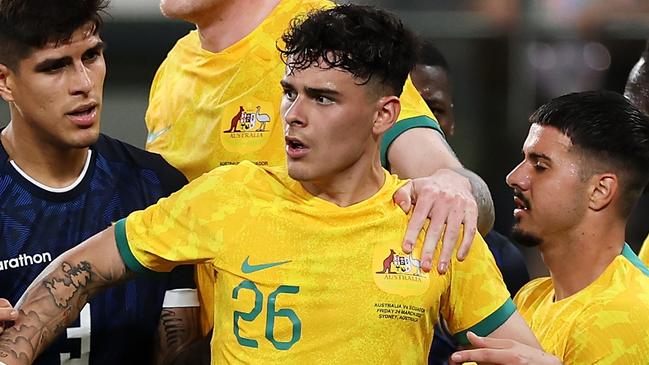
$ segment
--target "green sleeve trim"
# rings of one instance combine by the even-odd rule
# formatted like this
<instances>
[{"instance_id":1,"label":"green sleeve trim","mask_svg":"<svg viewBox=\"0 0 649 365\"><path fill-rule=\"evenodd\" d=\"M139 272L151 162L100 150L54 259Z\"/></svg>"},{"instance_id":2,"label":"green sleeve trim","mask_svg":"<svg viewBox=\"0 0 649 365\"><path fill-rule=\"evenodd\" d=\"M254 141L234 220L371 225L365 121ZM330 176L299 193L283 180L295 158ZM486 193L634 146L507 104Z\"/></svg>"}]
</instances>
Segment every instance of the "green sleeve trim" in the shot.
<instances>
[{"instance_id":1,"label":"green sleeve trim","mask_svg":"<svg viewBox=\"0 0 649 365\"><path fill-rule=\"evenodd\" d=\"M470 331L480 336L486 336L490 334L502 325L516 311L516 307L511 298L508 298L504 304L490 315L475 325L468 329L452 335L459 345L463 346L470 345L467 336L467 332Z\"/></svg>"},{"instance_id":2,"label":"green sleeve trim","mask_svg":"<svg viewBox=\"0 0 649 365\"><path fill-rule=\"evenodd\" d=\"M649 276L649 270L639 258L633 251L627 243L625 243L622 251L621 254L624 257L628 260L644 274L648 276Z\"/></svg>"},{"instance_id":3,"label":"green sleeve trim","mask_svg":"<svg viewBox=\"0 0 649 365\"><path fill-rule=\"evenodd\" d=\"M436 120L424 115L418 116L400 120L384 134L381 143L380 153L382 166L389 171L390 168L387 153L390 146L396 138L406 131L415 128L430 128L437 131L444 136L444 134L439 124Z\"/></svg>"},{"instance_id":4,"label":"green sleeve trim","mask_svg":"<svg viewBox=\"0 0 649 365\"><path fill-rule=\"evenodd\" d=\"M118 250L124 262L128 269L136 273L150 275L158 275L161 274L145 267L139 262L133 254L129 246L126 231L126 217L114 224L115 230L115 238Z\"/></svg>"}]
</instances>

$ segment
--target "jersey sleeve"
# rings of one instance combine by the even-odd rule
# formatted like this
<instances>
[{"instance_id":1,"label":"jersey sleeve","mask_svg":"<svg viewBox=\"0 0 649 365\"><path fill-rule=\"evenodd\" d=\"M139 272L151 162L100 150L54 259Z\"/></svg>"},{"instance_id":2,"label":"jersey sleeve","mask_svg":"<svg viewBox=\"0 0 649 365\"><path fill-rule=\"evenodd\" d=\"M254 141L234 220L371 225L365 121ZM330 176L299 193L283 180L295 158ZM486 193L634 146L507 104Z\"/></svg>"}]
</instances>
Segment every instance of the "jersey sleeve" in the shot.
<instances>
[{"instance_id":1,"label":"jersey sleeve","mask_svg":"<svg viewBox=\"0 0 649 365\"><path fill-rule=\"evenodd\" d=\"M425 102L416 89L409 76L405 83L401 98L401 111L398 119L394 126L385 133L381 142L380 153L382 166L389 171L388 151L390 146L402 133L413 128L428 128L436 130L443 136L443 132L439 124Z\"/></svg>"},{"instance_id":2,"label":"jersey sleeve","mask_svg":"<svg viewBox=\"0 0 649 365\"><path fill-rule=\"evenodd\" d=\"M255 166L251 164L241 164L236 166L219 168L193 181L177 192L144 210L134 212L115 224L115 237L119 251L127 267L134 272L145 273L171 271L176 265L210 262L218 256L222 249L223 238L231 222L231 212L236 206L245 205L245 194L238 190L245 185L239 183Z\"/></svg>"},{"instance_id":3,"label":"jersey sleeve","mask_svg":"<svg viewBox=\"0 0 649 365\"><path fill-rule=\"evenodd\" d=\"M454 255L449 269L450 285L441 302L441 311L455 340L461 345L468 345L467 332L471 331L481 336L486 336L498 328L515 312L516 308L505 285L501 274L490 251L480 235L476 234L467 258L460 263Z\"/></svg>"}]
</instances>

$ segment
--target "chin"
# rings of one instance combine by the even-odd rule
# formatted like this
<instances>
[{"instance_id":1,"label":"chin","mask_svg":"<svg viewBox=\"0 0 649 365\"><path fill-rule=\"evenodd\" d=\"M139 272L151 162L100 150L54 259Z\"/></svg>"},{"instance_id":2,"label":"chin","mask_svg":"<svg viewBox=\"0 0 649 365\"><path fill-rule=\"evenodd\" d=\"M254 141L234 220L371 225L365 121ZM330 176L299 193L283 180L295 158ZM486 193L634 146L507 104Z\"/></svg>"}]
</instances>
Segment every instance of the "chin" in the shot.
<instances>
[{"instance_id":1,"label":"chin","mask_svg":"<svg viewBox=\"0 0 649 365\"><path fill-rule=\"evenodd\" d=\"M78 148L83 148L88 147L96 143L99 137L99 127L90 130L86 130L81 133L73 138L70 142L71 147Z\"/></svg>"},{"instance_id":2,"label":"chin","mask_svg":"<svg viewBox=\"0 0 649 365\"><path fill-rule=\"evenodd\" d=\"M539 236L535 234L528 231L523 230L517 223L512 229L511 234L511 238L516 242L524 246L529 247L535 247L539 245L543 242L543 239Z\"/></svg>"}]
</instances>

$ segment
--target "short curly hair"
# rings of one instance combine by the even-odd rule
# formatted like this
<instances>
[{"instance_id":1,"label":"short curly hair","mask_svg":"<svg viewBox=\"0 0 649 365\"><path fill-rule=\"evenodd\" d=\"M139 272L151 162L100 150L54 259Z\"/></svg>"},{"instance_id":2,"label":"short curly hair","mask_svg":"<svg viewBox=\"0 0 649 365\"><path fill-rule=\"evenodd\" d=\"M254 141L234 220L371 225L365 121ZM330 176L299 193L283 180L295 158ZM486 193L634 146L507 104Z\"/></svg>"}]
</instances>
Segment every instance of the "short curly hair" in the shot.
<instances>
[{"instance_id":1,"label":"short curly hair","mask_svg":"<svg viewBox=\"0 0 649 365\"><path fill-rule=\"evenodd\" d=\"M406 79L416 62L416 52L418 48L418 38L404 26L397 16L372 6L346 4L330 8L315 10L304 16L294 18L281 38L284 46L277 46L283 61L290 69L303 70L315 65L326 68L337 68L347 71L360 80L360 84L366 84L373 80L379 81L385 92L400 96Z\"/></svg>"},{"instance_id":2,"label":"short curly hair","mask_svg":"<svg viewBox=\"0 0 649 365\"><path fill-rule=\"evenodd\" d=\"M69 41L73 33L86 23L91 23L93 27L93 33L98 33L103 23L101 14L108 5L109 0L0 0L0 62L16 72L21 60L27 57L36 49L44 47L47 43L52 42L57 44Z\"/></svg>"}]
</instances>

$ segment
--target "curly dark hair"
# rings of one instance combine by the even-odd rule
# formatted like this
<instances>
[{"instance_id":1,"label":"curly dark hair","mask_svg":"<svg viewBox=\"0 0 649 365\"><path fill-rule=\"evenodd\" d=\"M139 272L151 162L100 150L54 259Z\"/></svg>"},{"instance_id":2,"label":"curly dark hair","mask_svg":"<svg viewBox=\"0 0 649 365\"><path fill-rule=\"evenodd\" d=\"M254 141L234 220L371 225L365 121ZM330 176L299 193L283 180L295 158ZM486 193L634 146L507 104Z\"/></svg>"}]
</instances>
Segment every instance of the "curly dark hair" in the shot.
<instances>
[{"instance_id":1,"label":"curly dark hair","mask_svg":"<svg viewBox=\"0 0 649 365\"><path fill-rule=\"evenodd\" d=\"M649 180L649 117L630 103L625 97L615 92L602 90L567 94L551 100L537 109L529 118L531 124L554 127L570 138L572 145L594 164L615 171L620 177L622 186L621 199L621 213L624 217L628 216ZM595 171L585 169L589 174Z\"/></svg>"},{"instance_id":2,"label":"curly dark hair","mask_svg":"<svg viewBox=\"0 0 649 365\"><path fill-rule=\"evenodd\" d=\"M315 64L320 67L341 69L347 71L360 80L360 84L366 84L375 77L387 90L381 91L400 95L407 76L416 63L416 52L418 48L418 38L394 15L372 6L345 4L326 9L315 10L302 17L293 18L288 29L281 38L284 46L277 46L283 61L290 69L303 70Z\"/></svg>"},{"instance_id":3,"label":"curly dark hair","mask_svg":"<svg viewBox=\"0 0 649 365\"><path fill-rule=\"evenodd\" d=\"M89 22L94 26L93 33L98 33L103 23L101 14L107 8L109 0L0 0L0 62L16 72L20 61L29 56L34 49L41 48L52 41L57 44L67 42L78 28Z\"/></svg>"}]
</instances>

